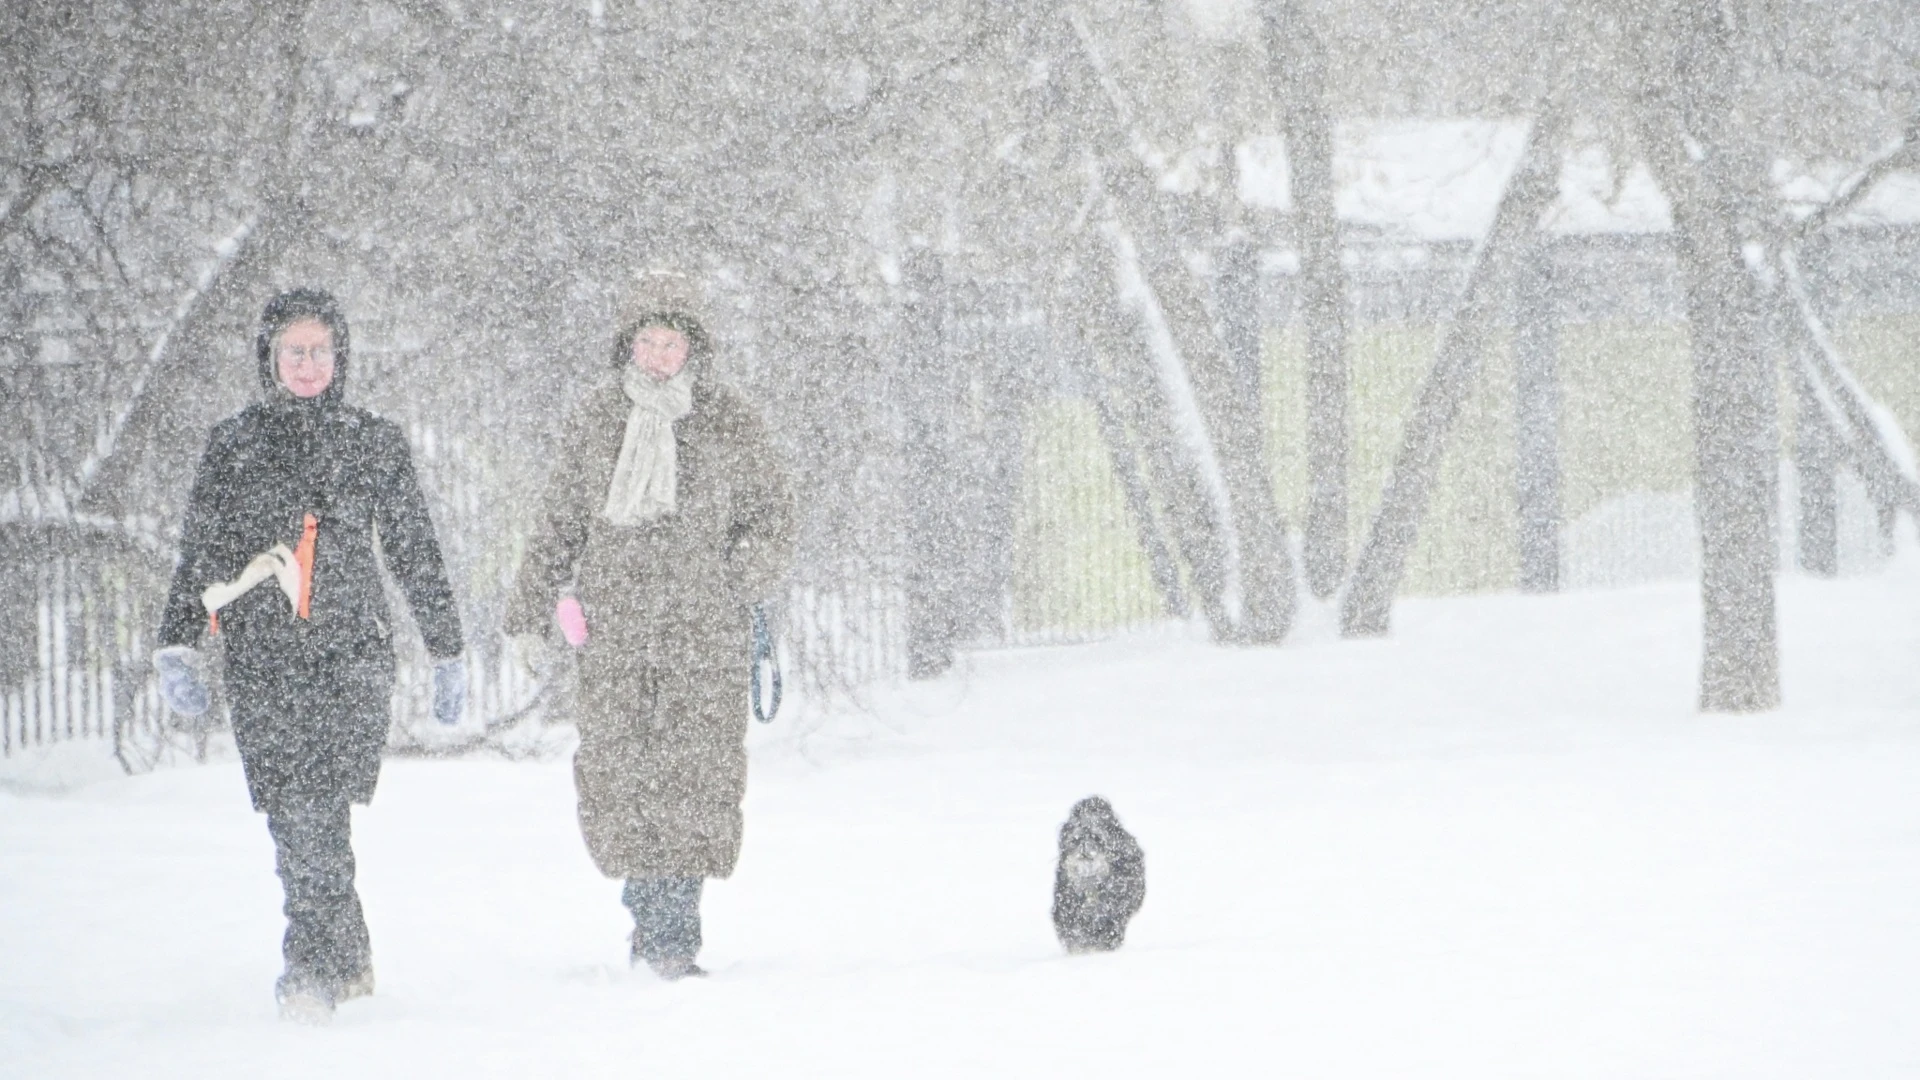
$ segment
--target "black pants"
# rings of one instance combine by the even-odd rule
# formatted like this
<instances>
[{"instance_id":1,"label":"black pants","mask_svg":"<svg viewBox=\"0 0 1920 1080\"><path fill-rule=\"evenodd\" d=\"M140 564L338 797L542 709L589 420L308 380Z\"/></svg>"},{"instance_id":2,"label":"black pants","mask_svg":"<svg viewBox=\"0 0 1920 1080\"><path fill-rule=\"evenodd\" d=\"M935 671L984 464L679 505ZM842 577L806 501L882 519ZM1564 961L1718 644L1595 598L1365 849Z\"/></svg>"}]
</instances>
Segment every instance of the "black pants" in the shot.
<instances>
[{"instance_id":1,"label":"black pants","mask_svg":"<svg viewBox=\"0 0 1920 1080\"><path fill-rule=\"evenodd\" d=\"M704 881L697 877L645 877L627 879L622 894L623 902L634 915L633 957L652 963L678 959L692 960L703 944L699 908Z\"/></svg>"},{"instance_id":2,"label":"black pants","mask_svg":"<svg viewBox=\"0 0 1920 1080\"><path fill-rule=\"evenodd\" d=\"M268 827L276 846L276 868L285 893L284 913L289 921L283 942L287 981L332 991L355 978L370 965L370 944L361 904L354 886L355 862L350 843L350 805L344 796L336 798L282 800L268 809Z\"/></svg>"}]
</instances>

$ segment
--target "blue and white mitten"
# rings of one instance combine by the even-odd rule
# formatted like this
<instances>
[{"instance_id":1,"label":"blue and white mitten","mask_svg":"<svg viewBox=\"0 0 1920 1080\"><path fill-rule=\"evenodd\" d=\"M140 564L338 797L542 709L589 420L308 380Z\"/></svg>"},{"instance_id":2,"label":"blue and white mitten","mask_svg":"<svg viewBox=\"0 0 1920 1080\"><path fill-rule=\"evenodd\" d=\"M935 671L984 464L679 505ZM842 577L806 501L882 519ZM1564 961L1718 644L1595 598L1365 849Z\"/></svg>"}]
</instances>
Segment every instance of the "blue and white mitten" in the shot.
<instances>
[{"instance_id":1,"label":"blue and white mitten","mask_svg":"<svg viewBox=\"0 0 1920 1080\"><path fill-rule=\"evenodd\" d=\"M455 657L436 661L433 672L433 712L436 720L442 725L451 726L458 724L462 716L467 687L467 673L461 658Z\"/></svg>"},{"instance_id":2,"label":"blue and white mitten","mask_svg":"<svg viewBox=\"0 0 1920 1080\"><path fill-rule=\"evenodd\" d=\"M158 678L161 695L168 708L178 714L189 717L197 717L205 713L209 705L210 697L198 651L191 646L175 645L159 649L153 655L153 662Z\"/></svg>"}]
</instances>

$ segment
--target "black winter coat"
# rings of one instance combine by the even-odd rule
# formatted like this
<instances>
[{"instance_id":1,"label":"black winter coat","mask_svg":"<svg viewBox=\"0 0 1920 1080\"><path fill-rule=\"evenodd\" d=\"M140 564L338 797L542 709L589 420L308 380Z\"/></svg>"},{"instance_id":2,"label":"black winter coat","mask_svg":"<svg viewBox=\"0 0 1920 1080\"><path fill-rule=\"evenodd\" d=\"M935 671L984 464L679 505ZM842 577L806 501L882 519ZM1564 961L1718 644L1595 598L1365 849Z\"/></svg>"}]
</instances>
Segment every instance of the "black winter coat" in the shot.
<instances>
[{"instance_id":1,"label":"black winter coat","mask_svg":"<svg viewBox=\"0 0 1920 1080\"><path fill-rule=\"evenodd\" d=\"M405 436L395 424L336 401L305 402L286 399L251 406L215 427L196 474L160 635L161 645L195 645L210 624L200 596L208 585L235 579L252 558L280 543L295 547L307 512L318 518L308 620L298 619L282 591L268 580L220 611L217 639L224 644L225 680L234 730L255 808L265 810L283 796L343 796L364 804L372 795L389 726L395 667L389 610L376 564L375 540L410 606L430 654L437 658L456 656L463 646L459 618Z\"/></svg>"}]
</instances>

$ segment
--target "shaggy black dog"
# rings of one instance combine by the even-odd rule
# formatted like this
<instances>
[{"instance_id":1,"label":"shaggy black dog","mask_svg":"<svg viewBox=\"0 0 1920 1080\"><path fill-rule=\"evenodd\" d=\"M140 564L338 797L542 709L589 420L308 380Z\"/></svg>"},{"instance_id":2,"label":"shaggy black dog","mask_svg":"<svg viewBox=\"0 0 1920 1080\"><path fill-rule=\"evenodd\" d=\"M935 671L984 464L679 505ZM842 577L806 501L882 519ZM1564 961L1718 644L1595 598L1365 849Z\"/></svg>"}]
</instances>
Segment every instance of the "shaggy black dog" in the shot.
<instances>
[{"instance_id":1,"label":"shaggy black dog","mask_svg":"<svg viewBox=\"0 0 1920 1080\"><path fill-rule=\"evenodd\" d=\"M1077 802L1061 829L1052 914L1058 938L1069 953L1116 950L1122 944L1127 923L1140 908L1145 894L1144 857L1138 842L1121 825L1108 801L1095 795Z\"/></svg>"}]
</instances>

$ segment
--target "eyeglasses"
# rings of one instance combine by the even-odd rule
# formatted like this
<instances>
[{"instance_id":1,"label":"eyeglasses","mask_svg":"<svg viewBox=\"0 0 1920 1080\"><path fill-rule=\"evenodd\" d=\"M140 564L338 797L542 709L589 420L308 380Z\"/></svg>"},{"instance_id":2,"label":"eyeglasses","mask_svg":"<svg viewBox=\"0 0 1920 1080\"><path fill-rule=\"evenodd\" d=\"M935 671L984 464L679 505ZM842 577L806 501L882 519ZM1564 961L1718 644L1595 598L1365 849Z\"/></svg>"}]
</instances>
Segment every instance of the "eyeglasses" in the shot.
<instances>
[{"instance_id":1,"label":"eyeglasses","mask_svg":"<svg viewBox=\"0 0 1920 1080\"><path fill-rule=\"evenodd\" d=\"M316 363L330 363L334 358L334 352L331 346L322 345L309 347L283 346L278 347L277 354L280 359L291 361L307 360Z\"/></svg>"}]
</instances>

